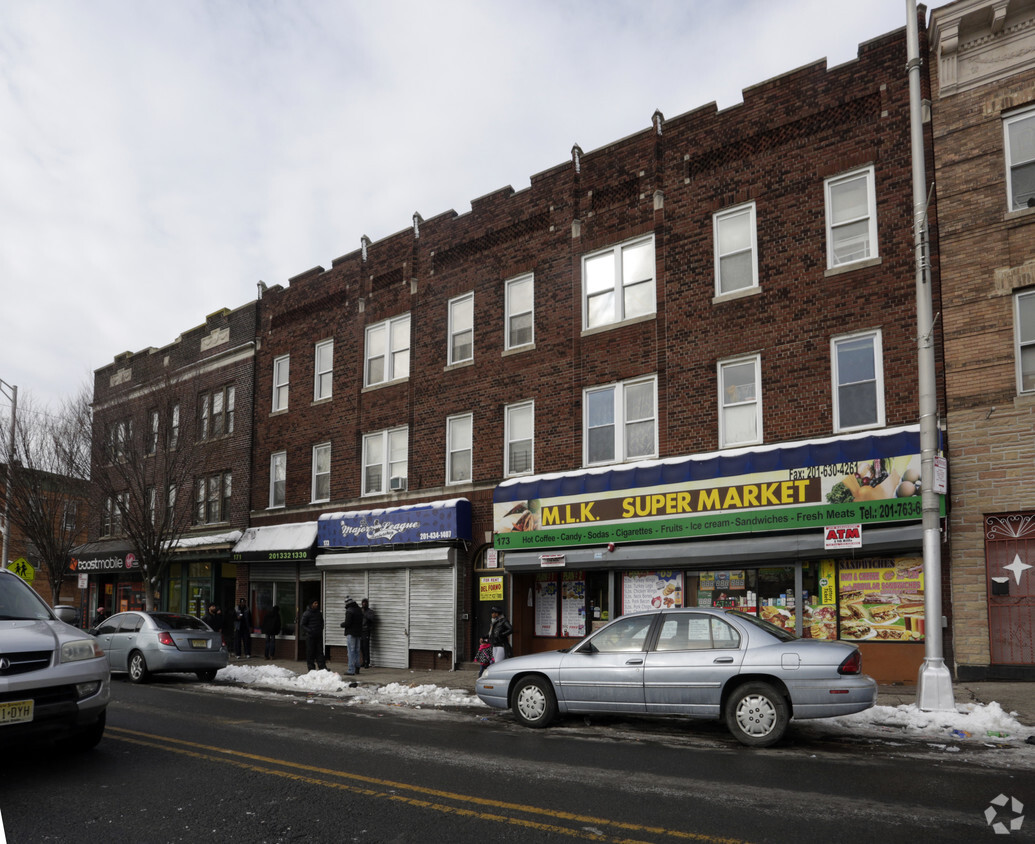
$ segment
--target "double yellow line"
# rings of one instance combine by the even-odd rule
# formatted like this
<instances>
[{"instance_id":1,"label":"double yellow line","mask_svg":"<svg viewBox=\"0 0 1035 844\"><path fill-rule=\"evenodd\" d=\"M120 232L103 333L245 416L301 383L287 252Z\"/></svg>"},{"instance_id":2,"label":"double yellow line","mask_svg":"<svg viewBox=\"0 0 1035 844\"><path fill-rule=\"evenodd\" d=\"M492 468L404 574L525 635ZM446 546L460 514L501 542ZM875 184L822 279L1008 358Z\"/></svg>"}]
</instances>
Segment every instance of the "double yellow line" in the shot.
<instances>
[{"instance_id":1,"label":"double yellow line","mask_svg":"<svg viewBox=\"0 0 1035 844\"><path fill-rule=\"evenodd\" d=\"M226 764L243 769L307 784L366 796L386 799L418 808L588 840L625 844L654 844L659 840L695 841L710 844L742 844L739 839L722 838L664 828L611 820L528 805L512 803L330 769L121 728L107 727L105 738L174 753L202 760ZM646 839L630 838L628 834L650 836Z\"/></svg>"}]
</instances>

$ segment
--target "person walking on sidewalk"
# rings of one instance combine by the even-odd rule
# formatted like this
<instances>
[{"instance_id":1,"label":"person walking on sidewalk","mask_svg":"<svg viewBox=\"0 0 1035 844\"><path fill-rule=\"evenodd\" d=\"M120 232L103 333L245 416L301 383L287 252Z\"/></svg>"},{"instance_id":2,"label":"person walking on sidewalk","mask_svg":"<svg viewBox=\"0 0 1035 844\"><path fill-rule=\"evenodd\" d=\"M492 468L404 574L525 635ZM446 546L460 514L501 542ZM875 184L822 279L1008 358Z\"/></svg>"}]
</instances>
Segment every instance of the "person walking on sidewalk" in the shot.
<instances>
[{"instance_id":1,"label":"person walking on sidewalk","mask_svg":"<svg viewBox=\"0 0 1035 844\"><path fill-rule=\"evenodd\" d=\"M251 643L252 621L251 614L245 598L241 598L235 610L234 631L235 637L235 655L239 657L251 658Z\"/></svg>"},{"instance_id":2,"label":"person walking on sidewalk","mask_svg":"<svg viewBox=\"0 0 1035 844\"><path fill-rule=\"evenodd\" d=\"M313 600L311 604L304 612L300 622L300 628L306 635L306 657L307 667L310 672L318 667L321 671L327 667L324 653L323 636L325 622L320 607L320 600Z\"/></svg>"},{"instance_id":3,"label":"person walking on sidewalk","mask_svg":"<svg viewBox=\"0 0 1035 844\"><path fill-rule=\"evenodd\" d=\"M512 632L512 625L499 608L494 606L491 610L491 621L487 637L493 651L493 661L498 663L511 655L509 638Z\"/></svg>"},{"instance_id":4,"label":"person walking on sidewalk","mask_svg":"<svg viewBox=\"0 0 1035 844\"><path fill-rule=\"evenodd\" d=\"M261 624L261 629L266 638L265 645L265 659L269 660L274 658L276 647L276 636L280 634L282 628L279 605L274 604L266 613Z\"/></svg>"},{"instance_id":5,"label":"person walking on sidewalk","mask_svg":"<svg viewBox=\"0 0 1035 844\"><path fill-rule=\"evenodd\" d=\"M353 598L346 596L345 601L345 618L341 625L346 636L348 655L347 675L359 675L361 662L361 639L363 627L363 612Z\"/></svg>"},{"instance_id":6,"label":"person walking on sidewalk","mask_svg":"<svg viewBox=\"0 0 1035 844\"><path fill-rule=\"evenodd\" d=\"M369 669L371 665L370 660L370 648L371 636L375 625L376 619L374 612L369 606L369 599L363 598L361 602L361 609L363 616L361 639L360 643L362 667Z\"/></svg>"}]
</instances>

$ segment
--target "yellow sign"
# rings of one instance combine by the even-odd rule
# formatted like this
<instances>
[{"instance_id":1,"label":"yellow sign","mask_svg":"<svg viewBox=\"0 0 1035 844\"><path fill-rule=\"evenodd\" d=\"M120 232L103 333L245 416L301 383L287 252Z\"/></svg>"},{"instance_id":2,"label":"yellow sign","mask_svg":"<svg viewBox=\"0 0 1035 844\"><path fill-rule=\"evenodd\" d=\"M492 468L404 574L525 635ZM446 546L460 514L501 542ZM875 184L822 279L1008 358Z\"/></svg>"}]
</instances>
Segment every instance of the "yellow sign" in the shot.
<instances>
[{"instance_id":1,"label":"yellow sign","mask_svg":"<svg viewBox=\"0 0 1035 844\"><path fill-rule=\"evenodd\" d=\"M20 558L9 564L9 569L28 583L33 583L35 578L35 570L31 564L24 558Z\"/></svg>"},{"instance_id":2,"label":"yellow sign","mask_svg":"<svg viewBox=\"0 0 1035 844\"><path fill-rule=\"evenodd\" d=\"M497 576L485 576L479 578L479 601L503 601L503 575Z\"/></svg>"}]
</instances>

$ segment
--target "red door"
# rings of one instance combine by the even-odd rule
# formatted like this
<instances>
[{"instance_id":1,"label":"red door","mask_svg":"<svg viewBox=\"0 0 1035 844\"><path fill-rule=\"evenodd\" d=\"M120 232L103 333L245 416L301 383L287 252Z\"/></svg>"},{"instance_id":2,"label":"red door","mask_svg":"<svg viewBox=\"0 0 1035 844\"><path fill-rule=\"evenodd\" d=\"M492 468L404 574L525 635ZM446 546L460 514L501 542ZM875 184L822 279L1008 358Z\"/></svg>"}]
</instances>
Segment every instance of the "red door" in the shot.
<instances>
[{"instance_id":1,"label":"red door","mask_svg":"<svg viewBox=\"0 0 1035 844\"><path fill-rule=\"evenodd\" d=\"M1035 665L1035 512L985 517L985 547L987 578L991 663L997 665Z\"/></svg>"}]
</instances>

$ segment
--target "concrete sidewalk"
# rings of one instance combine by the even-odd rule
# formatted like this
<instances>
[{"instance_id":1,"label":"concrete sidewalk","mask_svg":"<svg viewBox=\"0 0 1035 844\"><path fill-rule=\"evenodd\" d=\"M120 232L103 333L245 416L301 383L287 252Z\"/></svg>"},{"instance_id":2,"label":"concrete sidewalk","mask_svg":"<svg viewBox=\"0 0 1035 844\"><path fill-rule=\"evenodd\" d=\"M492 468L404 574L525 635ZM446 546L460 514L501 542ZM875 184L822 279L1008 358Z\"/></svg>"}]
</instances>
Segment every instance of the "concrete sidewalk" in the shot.
<instances>
[{"instance_id":1,"label":"concrete sidewalk","mask_svg":"<svg viewBox=\"0 0 1035 844\"><path fill-rule=\"evenodd\" d=\"M954 698L957 705L972 703L986 705L996 701L1006 713L1014 713L1017 720L1025 726L1035 727L1035 683L986 681L986 682L953 683ZM472 664L470 668L465 667L455 670L424 670L374 667L362 670L354 679L361 684L382 686L394 683L413 686L431 685L474 693L478 668ZM916 686L896 685L879 686L877 704L885 706L912 705L916 700ZM241 659L231 657L230 664L253 667L272 664L285 668L296 674L304 674L308 671L304 661L278 660L268 661L260 657ZM340 662L328 662L327 669L345 675L348 666Z\"/></svg>"}]
</instances>

